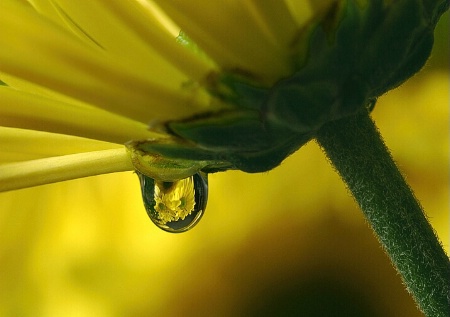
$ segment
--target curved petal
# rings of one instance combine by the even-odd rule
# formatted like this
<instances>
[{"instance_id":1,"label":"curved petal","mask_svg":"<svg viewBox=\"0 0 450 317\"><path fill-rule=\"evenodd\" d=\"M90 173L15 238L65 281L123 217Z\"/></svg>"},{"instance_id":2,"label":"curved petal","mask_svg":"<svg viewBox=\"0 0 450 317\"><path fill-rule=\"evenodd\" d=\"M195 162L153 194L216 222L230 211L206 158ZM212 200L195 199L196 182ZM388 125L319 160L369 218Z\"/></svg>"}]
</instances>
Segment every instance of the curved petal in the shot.
<instances>
[{"instance_id":1,"label":"curved petal","mask_svg":"<svg viewBox=\"0 0 450 317\"><path fill-rule=\"evenodd\" d=\"M85 104L72 104L21 91L5 86L0 86L0 125L3 126L37 130L83 137L111 142L121 144L133 139L144 139L157 136L156 134L148 131L146 125L140 122L134 121Z\"/></svg>"},{"instance_id":2,"label":"curved petal","mask_svg":"<svg viewBox=\"0 0 450 317\"><path fill-rule=\"evenodd\" d=\"M165 76L170 77L172 81L181 75L175 70L177 69L190 78L197 80L204 78L214 67L211 61L199 57L177 44L175 40L179 32L179 28L157 7L153 3L140 0L117 1L113 2L106 0L89 1L84 3L59 0L30 0L37 11L74 33L86 42L104 48L110 53L136 64L134 68L156 72L156 68L162 68ZM186 79L180 77L180 81Z\"/></svg>"},{"instance_id":3,"label":"curved petal","mask_svg":"<svg viewBox=\"0 0 450 317\"><path fill-rule=\"evenodd\" d=\"M150 49L154 50L168 62L172 67L174 66L192 80L199 81L203 80L208 74L216 70L217 66L212 61L189 50L177 43L176 38L179 34L179 27L176 34L170 33L166 26L159 20L161 12L154 6L150 6L151 3L144 3L136 0L112 2L108 0L99 0L115 14L117 19L121 21L122 25L126 25L142 42L145 46L146 52ZM148 62L154 64L159 62L153 59ZM142 55L145 57L149 53Z\"/></svg>"},{"instance_id":4,"label":"curved petal","mask_svg":"<svg viewBox=\"0 0 450 317\"><path fill-rule=\"evenodd\" d=\"M51 16L57 15L60 19L60 24L68 30L72 32L85 42L91 45L93 44L106 51L108 55L115 55L122 63L130 68L147 75L152 73L161 76L161 80L181 83L187 79L179 72L150 46L146 45L134 32L130 25L121 19L119 14L124 14L131 9L134 1L124 1L126 5L120 8L126 12L117 12L111 2L105 3L95 0L90 1L40 0L34 2L42 10L44 5L47 14ZM148 15L148 27L152 27L152 16ZM156 30L161 32L161 28Z\"/></svg>"},{"instance_id":5,"label":"curved petal","mask_svg":"<svg viewBox=\"0 0 450 317\"><path fill-rule=\"evenodd\" d=\"M273 37L265 27L261 27L261 16L252 6L241 0L215 1L156 0L156 2L203 50L225 69L238 70L253 74L267 83L271 83L288 74L291 69L290 61L288 57L288 48L280 47L273 42ZM283 1L279 1L273 18L282 19L286 18L285 14L290 14ZM267 5L263 2L257 6L269 8L273 3ZM287 21L291 21L292 17L288 17Z\"/></svg>"},{"instance_id":6,"label":"curved petal","mask_svg":"<svg viewBox=\"0 0 450 317\"><path fill-rule=\"evenodd\" d=\"M8 0L0 2L0 28L2 32L0 39L0 47L7 48L0 50L0 70L18 78L22 78L104 109L145 123L155 119L163 120L187 117L203 110L210 110L210 100L205 91L192 91L181 87L182 83L167 77L170 72L136 69L123 60L115 58L100 48L94 49L49 21L44 19L28 8L13 4Z\"/></svg>"},{"instance_id":7,"label":"curved petal","mask_svg":"<svg viewBox=\"0 0 450 317\"><path fill-rule=\"evenodd\" d=\"M86 152L121 148L124 146L111 143L60 134L23 129L3 127L0 126L0 157L0 163L13 162L56 156Z\"/></svg>"},{"instance_id":8,"label":"curved petal","mask_svg":"<svg viewBox=\"0 0 450 317\"><path fill-rule=\"evenodd\" d=\"M0 164L0 192L5 191L46 184L78 178L116 172L133 170L134 168L124 147L123 148L89 152L46 158L15 163Z\"/></svg>"},{"instance_id":9,"label":"curved petal","mask_svg":"<svg viewBox=\"0 0 450 317\"><path fill-rule=\"evenodd\" d=\"M279 0L266 0L262 3L258 0L247 0L241 2L246 6L261 30L273 44L288 50L299 28L299 25L295 19L289 7Z\"/></svg>"}]
</instances>

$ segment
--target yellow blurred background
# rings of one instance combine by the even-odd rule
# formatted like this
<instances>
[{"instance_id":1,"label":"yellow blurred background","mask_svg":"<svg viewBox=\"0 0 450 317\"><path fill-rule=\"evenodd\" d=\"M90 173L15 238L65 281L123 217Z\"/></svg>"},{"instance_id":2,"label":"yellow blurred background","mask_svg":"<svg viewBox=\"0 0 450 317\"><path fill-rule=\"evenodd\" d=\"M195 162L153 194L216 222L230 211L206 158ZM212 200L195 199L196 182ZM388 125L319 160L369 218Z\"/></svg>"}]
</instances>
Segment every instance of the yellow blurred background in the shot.
<instances>
[{"instance_id":1,"label":"yellow blurred background","mask_svg":"<svg viewBox=\"0 0 450 317\"><path fill-rule=\"evenodd\" d=\"M157 229L147 217L141 199L138 179L132 172L95 177L0 194L0 316L97 316L320 316L421 316L348 193L315 142L310 142L276 169L267 173L251 175L233 171L209 176L210 196L206 214L196 228L184 234L170 234ZM373 115L390 149L424 207L431 222L449 252L449 39L448 12L441 22L433 57L423 71L400 88L380 98Z\"/></svg>"}]
</instances>

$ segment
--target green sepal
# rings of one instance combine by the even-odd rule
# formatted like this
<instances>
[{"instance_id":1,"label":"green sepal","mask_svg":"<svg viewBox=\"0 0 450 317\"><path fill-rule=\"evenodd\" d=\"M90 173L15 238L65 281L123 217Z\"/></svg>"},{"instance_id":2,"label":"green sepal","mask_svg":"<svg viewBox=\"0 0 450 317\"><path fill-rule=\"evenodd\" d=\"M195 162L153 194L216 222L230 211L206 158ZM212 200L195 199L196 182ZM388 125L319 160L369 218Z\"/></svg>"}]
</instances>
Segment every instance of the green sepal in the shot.
<instances>
[{"instance_id":1,"label":"green sepal","mask_svg":"<svg viewBox=\"0 0 450 317\"><path fill-rule=\"evenodd\" d=\"M284 123L297 132L306 132L319 129L325 123L356 114L383 93L398 86L422 68L430 54L432 46L434 25L425 16L421 0L402 0L387 4L382 0L368 1L362 6L363 1L346 0L334 5L321 22L308 29L308 34L301 37L302 41L308 41L306 59L303 50L299 49L299 68L291 77L281 80L270 90L267 105L267 114L275 121ZM302 48L306 45L302 42L296 45Z\"/></svg>"},{"instance_id":2,"label":"green sepal","mask_svg":"<svg viewBox=\"0 0 450 317\"><path fill-rule=\"evenodd\" d=\"M270 145L270 139L273 137L266 128L257 111L225 111L203 118L191 119L186 122L172 122L167 125L171 132L188 140L195 140L195 143L201 148L206 148L216 151L224 150L231 151L246 151L259 150Z\"/></svg>"},{"instance_id":3,"label":"green sepal","mask_svg":"<svg viewBox=\"0 0 450 317\"><path fill-rule=\"evenodd\" d=\"M317 16L293 39L291 64L295 66L291 76L281 79L271 87L265 87L257 78L243 70L210 74L201 84L213 97L229 107L225 110L212 113L207 113L178 121L166 122L165 127L173 136L172 143L145 140L133 147L139 150L139 155L162 156L171 161L183 160L179 168L165 162L173 172L187 170L219 171L229 169L238 169L248 172L263 172L276 167L281 161L315 136L325 124L372 109L378 96L399 85L423 67L430 53L433 42L433 31L439 16L448 6L448 1L414 0L343 0L334 2L327 11ZM195 51L201 51L182 32L177 41Z\"/></svg>"},{"instance_id":4,"label":"green sepal","mask_svg":"<svg viewBox=\"0 0 450 317\"><path fill-rule=\"evenodd\" d=\"M371 23L367 25L367 30L364 35L368 38L361 65L361 72L366 77L371 89L372 96L378 96L398 86L421 69L430 55L433 43L433 33L435 25L426 18L422 2L418 0L400 0L386 7L372 3L369 10L368 19Z\"/></svg>"},{"instance_id":5,"label":"green sepal","mask_svg":"<svg viewBox=\"0 0 450 317\"><path fill-rule=\"evenodd\" d=\"M158 181L171 182L189 177L203 170L210 172L231 169L232 167L229 163L220 161L213 153L199 150L192 146L186 146L182 140L180 144L174 139L153 139L149 140L127 142L126 146L135 169L140 173Z\"/></svg>"},{"instance_id":6,"label":"green sepal","mask_svg":"<svg viewBox=\"0 0 450 317\"><path fill-rule=\"evenodd\" d=\"M211 151L217 159L228 162L236 169L251 173L267 171L279 165L284 158L292 153L313 137L311 130L300 133L293 131L286 126L261 115L261 112L246 110L240 111L226 111L202 118L195 118L182 122L171 122L167 126L172 133L186 140L195 140L195 147L199 149L198 154L199 159L207 151Z\"/></svg>"}]
</instances>

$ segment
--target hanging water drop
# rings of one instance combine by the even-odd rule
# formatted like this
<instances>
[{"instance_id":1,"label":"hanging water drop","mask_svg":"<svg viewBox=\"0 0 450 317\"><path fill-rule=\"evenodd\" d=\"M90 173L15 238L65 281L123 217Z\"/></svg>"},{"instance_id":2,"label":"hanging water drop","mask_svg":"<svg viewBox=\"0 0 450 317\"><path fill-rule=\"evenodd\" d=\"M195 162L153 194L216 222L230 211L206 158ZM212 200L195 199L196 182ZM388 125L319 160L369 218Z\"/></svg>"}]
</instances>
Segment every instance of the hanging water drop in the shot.
<instances>
[{"instance_id":1,"label":"hanging water drop","mask_svg":"<svg viewBox=\"0 0 450 317\"><path fill-rule=\"evenodd\" d=\"M203 215L207 204L208 186L207 174L202 172L197 173L187 178L171 182L157 181L138 172L137 173L140 180L141 189L144 205L148 215L154 224L163 230L173 233L178 233L188 231L197 224Z\"/></svg>"}]
</instances>

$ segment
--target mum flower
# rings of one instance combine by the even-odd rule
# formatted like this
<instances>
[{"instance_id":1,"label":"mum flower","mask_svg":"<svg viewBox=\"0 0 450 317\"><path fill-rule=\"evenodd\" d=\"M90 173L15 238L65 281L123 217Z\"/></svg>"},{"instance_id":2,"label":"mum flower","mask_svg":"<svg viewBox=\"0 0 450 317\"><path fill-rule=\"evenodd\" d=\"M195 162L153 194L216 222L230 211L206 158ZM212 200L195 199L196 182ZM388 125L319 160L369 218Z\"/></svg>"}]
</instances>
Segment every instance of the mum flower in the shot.
<instances>
[{"instance_id":1,"label":"mum flower","mask_svg":"<svg viewBox=\"0 0 450 317\"><path fill-rule=\"evenodd\" d=\"M201 170L209 172L231 169L259 172L271 169L313 137L324 123L353 114L373 103L377 96L402 82L422 66L431 48L433 27L448 2L415 1L411 2L369 1L255 1L201 2L201 11L194 4L181 1L94 1L74 3L70 1L24 1L2 0L0 71L2 83L0 113L2 156L0 171L0 190L8 190L97 174L136 169L153 178L168 181L188 177ZM179 34L181 27L195 42Z\"/></svg>"},{"instance_id":2,"label":"mum flower","mask_svg":"<svg viewBox=\"0 0 450 317\"><path fill-rule=\"evenodd\" d=\"M0 190L8 190L99 174L135 169L145 179L154 180L150 193L157 192L158 184L173 183L200 174L236 169L248 172L269 171L311 139L316 138L347 184L423 310L434 316L448 307L448 261L414 197L393 163L368 115L378 96L399 85L424 66L432 48L434 28L440 16L449 6L448 0L401 0L239 1L130 0L126 1L2 0L0 4L0 143L2 147L0 171Z\"/></svg>"},{"instance_id":3,"label":"mum flower","mask_svg":"<svg viewBox=\"0 0 450 317\"><path fill-rule=\"evenodd\" d=\"M2 162L0 177L1 191L91 175L134 169L123 144L128 141L161 137L161 134L148 131L148 123L154 120L166 120L189 116L203 109L215 109L208 102L205 92L182 89L183 83L200 78L215 66L198 57L175 42L172 26L153 5L135 1L111 3L102 1L78 3L67 2L37 1L25 5L19 1L1 1L1 23L4 30L0 39L2 47L0 61L1 80L7 85L1 86L0 122L1 126Z\"/></svg>"},{"instance_id":4,"label":"mum flower","mask_svg":"<svg viewBox=\"0 0 450 317\"><path fill-rule=\"evenodd\" d=\"M194 30L189 29L209 53L210 58L176 42L180 29L155 3L148 1L96 1L92 2L50 1L33 1L27 2L6 0L1 2L1 37L0 70L2 79L0 114L2 153L2 163L0 171L0 190L9 190L104 173L135 169L123 144L130 141L167 138L168 134L148 130L149 123L187 118L200 113L216 112L229 106L209 92L206 83L208 76L218 75L221 69L238 69L257 74L268 84L289 73L288 56L288 43L300 27L313 16L315 10L326 6L329 1L319 5L269 4L261 7L252 2L241 3L237 1L219 4L202 4L202 10L196 10L194 4L178 22L184 26L186 19L191 19ZM162 2L174 17L184 11L186 4ZM239 32L239 37L229 37L227 26L231 21L240 22L233 32ZM173 8L178 5L177 13ZM241 17L234 14L240 12Z\"/></svg>"}]
</instances>

